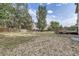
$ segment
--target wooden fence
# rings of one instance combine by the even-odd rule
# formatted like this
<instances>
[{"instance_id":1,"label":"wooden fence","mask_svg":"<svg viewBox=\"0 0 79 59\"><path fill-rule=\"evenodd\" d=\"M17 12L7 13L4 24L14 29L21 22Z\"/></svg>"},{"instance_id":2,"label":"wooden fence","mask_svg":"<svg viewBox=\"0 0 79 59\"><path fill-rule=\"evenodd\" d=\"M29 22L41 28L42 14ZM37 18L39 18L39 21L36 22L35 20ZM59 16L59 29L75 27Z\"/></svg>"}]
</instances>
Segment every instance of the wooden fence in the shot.
<instances>
[{"instance_id":1,"label":"wooden fence","mask_svg":"<svg viewBox=\"0 0 79 59\"><path fill-rule=\"evenodd\" d=\"M0 32L8 32L10 30L7 28L0 28Z\"/></svg>"}]
</instances>

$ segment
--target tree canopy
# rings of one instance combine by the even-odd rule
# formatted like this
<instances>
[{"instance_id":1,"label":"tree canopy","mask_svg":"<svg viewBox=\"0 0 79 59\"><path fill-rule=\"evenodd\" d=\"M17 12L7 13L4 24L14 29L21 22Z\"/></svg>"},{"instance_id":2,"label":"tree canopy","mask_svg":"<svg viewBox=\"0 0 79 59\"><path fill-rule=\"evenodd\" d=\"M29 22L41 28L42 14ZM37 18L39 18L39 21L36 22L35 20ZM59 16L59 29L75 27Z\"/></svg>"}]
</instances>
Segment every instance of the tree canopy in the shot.
<instances>
[{"instance_id":1,"label":"tree canopy","mask_svg":"<svg viewBox=\"0 0 79 59\"><path fill-rule=\"evenodd\" d=\"M28 10L28 4L20 3L8 3L10 4L6 3L1 3L0 6L0 26L2 27L15 28L19 29L23 28L29 30L33 29L32 28L32 18L29 13Z\"/></svg>"}]
</instances>

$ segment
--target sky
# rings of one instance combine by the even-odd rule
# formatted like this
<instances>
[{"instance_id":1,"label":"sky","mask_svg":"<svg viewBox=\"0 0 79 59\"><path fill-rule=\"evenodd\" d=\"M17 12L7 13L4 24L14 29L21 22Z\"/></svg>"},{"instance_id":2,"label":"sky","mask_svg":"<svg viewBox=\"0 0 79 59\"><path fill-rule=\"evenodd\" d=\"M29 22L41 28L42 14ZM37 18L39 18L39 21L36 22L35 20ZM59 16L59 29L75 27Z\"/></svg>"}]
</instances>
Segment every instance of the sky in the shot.
<instances>
[{"instance_id":1,"label":"sky","mask_svg":"<svg viewBox=\"0 0 79 59\"><path fill-rule=\"evenodd\" d=\"M60 23L60 26L61 24L64 28L64 26L68 26L68 27L76 24L77 22L77 14L75 14L75 9L76 7L74 3L47 3L45 4L47 9L47 14L46 18L47 24L50 24L51 21L56 21ZM29 3L28 6L30 15L31 15L34 22L37 22L36 14L36 10L38 10L38 5L39 7L40 3Z\"/></svg>"}]
</instances>

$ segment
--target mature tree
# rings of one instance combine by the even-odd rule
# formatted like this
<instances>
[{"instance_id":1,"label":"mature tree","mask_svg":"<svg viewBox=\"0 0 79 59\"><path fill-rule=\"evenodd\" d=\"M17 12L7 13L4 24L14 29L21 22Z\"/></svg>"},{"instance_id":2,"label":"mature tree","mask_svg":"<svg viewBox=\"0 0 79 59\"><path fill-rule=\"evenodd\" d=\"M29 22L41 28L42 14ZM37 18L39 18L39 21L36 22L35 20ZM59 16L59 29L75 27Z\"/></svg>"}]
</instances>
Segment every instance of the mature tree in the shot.
<instances>
[{"instance_id":1,"label":"mature tree","mask_svg":"<svg viewBox=\"0 0 79 59\"><path fill-rule=\"evenodd\" d=\"M30 30L32 29L32 18L29 13L28 10L28 5L27 4L19 3L11 4L1 3L0 6L0 26L4 27L13 28L15 27L16 28L20 30L22 28Z\"/></svg>"},{"instance_id":2,"label":"mature tree","mask_svg":"<svg viewBox=\"0 0 79 59\"><path fill-rule=\"evenodd\" d=\"M53 21L52 20L48 29L50 30L54 30L54 31L58 30L59 26L60 28L59 22Z\"/></svg>"},{"instance_id":3,"label":"mature tree","mask_svg":"<svg viewBox=\"0 0 79 59\"><path fill-rule=\"evenodd\" d=\"M21 24L22 28L24 28L28 30L32 30L32 26L33 22L32 23L32 18L29 13L28 10L28 4L23 4L23 8L21 10L21 20L22 18Z\"/></svg>"},{"instance_id":4,"label":"mature tree","mask_svg":"<svg viewBox=\"0 0 79 59\"><path fill-rule=\"evenodd\" d=\"M5 3L1 3L0 6L0 25L4 27L6 27L7 22L6 24L6 22L9 18L10 16L10 12L11 8L10 4Z\"/></svg>"},{"instance_id":5,"label":"mature tree","mask_svg":"<svg viewBox=\"0 0 79 59\"><path fill-rule=\"evenodd\" d=\"M39 30L43 31L47 24L46 23L46 17L47 13L46 6L44 5L39 5L37 12L36 16L37 14L37 21L38 19L37 26L39 29Z\"/></svg>"},{"instance_id":6,"label":"mature tree","mask_svg":"<svg viewBox=\"0 0 79 59\"><path fill-rule=\"evenodd\" d=\"M24 28L28 30L31 30L32 28L32 19L28 11L28 4L26 4L20 3L22 4L18 3L20 4L16 4L16 15L15 13L16 17L17 21L16 19L17 25L19 29Z\"/></svg>"},{"instance_id":7,"label":"mature tree","mask_svg":"<svg viewBox=\"0 0 79 59\"><path fill-rule=\"evenodd\" d=\"M6 20L6 25L8 28L12 28L17 25L14 24L16 23L15 18L15 7L14 9L13 4L8 4L9 6L8 11L9 17L8 15L8 20Z\"/></svg>"},{"instance_id":8,"label":"mature tree","mask_svg":"<svg viewBox=\"0 0 79 59\"><path fill-rule=\"evenodd\" d=\"M29 13L28 12L28 4L18 3L16 4L15 5L14 9L15 7L14 17L14 21L13 19L14 23L12 24L14 24L16 28L20 30L22 28L30 30L32 29L32 19Z\"/></svg>"},{"instance_id":9,"label":"mature tree","mask_svg":"<svg viewBox=\"0 0 79 59\"><path fill-rule=\"evenodd\" d=\"M68 30L73 30L73 31L77 29L76 25L71 25L73 26L68 27Z\"/></svg>"}]
</instances>

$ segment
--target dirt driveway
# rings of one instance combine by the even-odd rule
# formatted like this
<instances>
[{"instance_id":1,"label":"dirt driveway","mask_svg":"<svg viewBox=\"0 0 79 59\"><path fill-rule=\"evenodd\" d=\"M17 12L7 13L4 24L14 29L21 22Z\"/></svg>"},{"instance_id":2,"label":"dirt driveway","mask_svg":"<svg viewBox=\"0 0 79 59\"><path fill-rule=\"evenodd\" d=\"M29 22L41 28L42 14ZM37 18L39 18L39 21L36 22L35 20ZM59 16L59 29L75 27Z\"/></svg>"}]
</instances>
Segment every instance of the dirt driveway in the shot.
<instances>
[{"instance_id":1,"label":"dirt driveway","mask_svg":"<svg viewBox=\"0 0 79 59\"><path fill-rule=\"evenodd\" d=\"M7 39L3 39L3 37L0 37L0 42L4 42L2 43L0 43L1 44L0 47L0 55L10 55L14 56L12 55L19 56L47 56L45 55L50 56L55 56L53 55L57 56L61 55L59 56L64 56L68 55L66 56L74 55L72 56L77 55L79 55L79 42L75 42L70 39L70 37L74 36L72 35L67 35L63 34L65 35L60 34L56 34L49 32L50 33L46 32L48 33L30 33L33 35L35 34L35 36L30 36L29 35L29 40L26 41L27 38L28 40L28 37L25 37L26 35L23 37L21 35L21 38L17 38L17 39L13 37L12 38L8 38L8 40L6 36L5 38ZM12 48L10 47L15 46Z\"/></svg>"}]
</instances>

